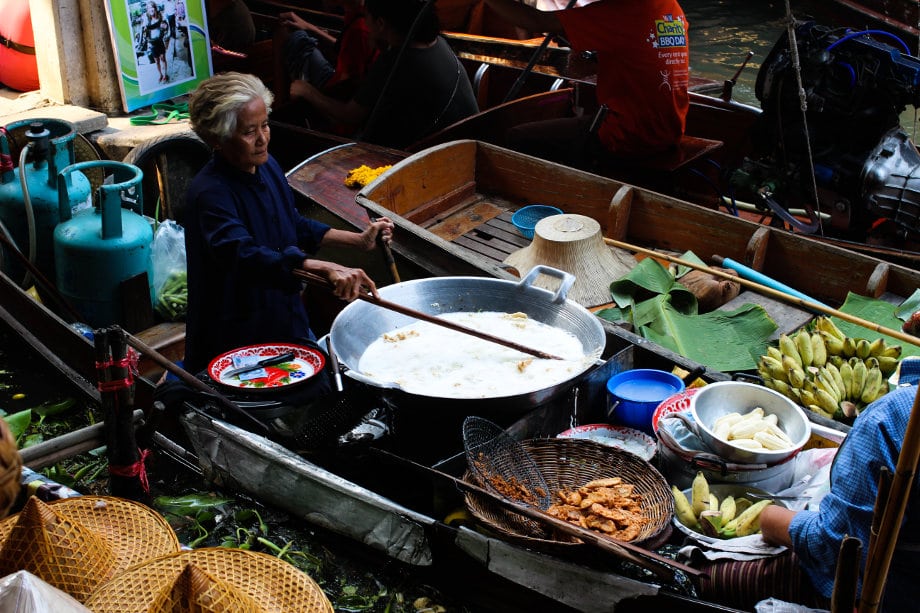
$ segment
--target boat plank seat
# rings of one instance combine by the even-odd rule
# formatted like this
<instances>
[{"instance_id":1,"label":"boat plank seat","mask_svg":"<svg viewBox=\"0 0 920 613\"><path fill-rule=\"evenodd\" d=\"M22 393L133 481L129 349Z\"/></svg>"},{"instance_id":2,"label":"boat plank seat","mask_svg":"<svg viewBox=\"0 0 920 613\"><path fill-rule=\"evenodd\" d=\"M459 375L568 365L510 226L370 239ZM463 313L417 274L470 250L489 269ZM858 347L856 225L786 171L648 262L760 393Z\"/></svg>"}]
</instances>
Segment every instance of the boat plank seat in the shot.
<instances>
[{"instance_id":1,"label":"boat plank seat","mask_svg":"<svg viewBox=\"0 0 920 613\"><path fill-rule=\"evenodd\" d=\"M632 182L640 182L649 177L660 180L662 174L672 177L678 173L692 168L699 162L710 158L713 154L724 146L723 141L695 136L684 133L677 145L664 151L646 156L624 156L608 152L601 147L596 138L589 138L589 155L595 171L602 174L626 175L625 180ZM596 134L608 110L603 104L599 109L589 129L591 135Z\"/></svg>"}]
</instances>

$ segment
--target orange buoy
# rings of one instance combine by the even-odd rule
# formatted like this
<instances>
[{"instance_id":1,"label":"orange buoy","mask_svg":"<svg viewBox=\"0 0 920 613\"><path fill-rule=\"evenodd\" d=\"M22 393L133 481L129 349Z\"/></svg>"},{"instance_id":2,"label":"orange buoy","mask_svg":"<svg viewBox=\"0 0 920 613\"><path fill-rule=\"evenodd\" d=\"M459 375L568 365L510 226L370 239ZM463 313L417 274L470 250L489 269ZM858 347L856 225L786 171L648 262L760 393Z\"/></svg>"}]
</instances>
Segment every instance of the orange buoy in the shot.
<instances>
[{"instance_id":1,"label":"orange buoy","mask_svg":"<svg viewBox=\"0 0 920 613\"><path fill-rule=\"evenodd\" d=\"M19 91L31 91L39 88L38 72L34 44L34 37L28 0L0 0L0 83Z\"/></svg>"}]
</instances>

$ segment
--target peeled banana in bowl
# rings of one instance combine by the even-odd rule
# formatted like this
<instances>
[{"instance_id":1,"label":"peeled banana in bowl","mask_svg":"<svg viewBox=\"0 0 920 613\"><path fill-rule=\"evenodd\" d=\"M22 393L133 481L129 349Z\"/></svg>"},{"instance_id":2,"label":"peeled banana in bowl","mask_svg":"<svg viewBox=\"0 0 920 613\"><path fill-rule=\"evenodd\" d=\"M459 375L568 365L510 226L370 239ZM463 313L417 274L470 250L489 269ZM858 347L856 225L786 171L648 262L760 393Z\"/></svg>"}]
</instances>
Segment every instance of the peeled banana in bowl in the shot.
<instances>
[{"instance_id":1,"label":"peeled banana in bowl","mask_svg":"<svg viewBox=\"0 0 920 613\"><path fill-rule=\"evenodd\" d=\"M675 518L684 526L692 531L712 538L727 539L755 534L760 531L759 520L760 512L774 501L768 499L753 501L743 496L743 488L726 486L727 491L738 490L739 496L727 494L720 500L712 490L722 488L717 485L711 487L702 472L698 472L693 481L689 494L672 485L672 494L674 498Z\"/></svg>"},{"instance_id":2,"label":"peeled banana in bowl","mask_svg":"<svg viewBox=\"0 0 920 613\"><path fill-rule=\"evenodd\" d=\"M776 347L769 347L766 355L761 356L758 362L758 373L763 379L766 386L781 393L802 406L823 417L844 421L853 419L869 404L889 391L888 377L897 369L902 349L900 345L890 345L882 338L872 340L848 337L827 316L818 316L811 331L804 328L793 334L781 334Z\"/></svg>"}]
</instances>

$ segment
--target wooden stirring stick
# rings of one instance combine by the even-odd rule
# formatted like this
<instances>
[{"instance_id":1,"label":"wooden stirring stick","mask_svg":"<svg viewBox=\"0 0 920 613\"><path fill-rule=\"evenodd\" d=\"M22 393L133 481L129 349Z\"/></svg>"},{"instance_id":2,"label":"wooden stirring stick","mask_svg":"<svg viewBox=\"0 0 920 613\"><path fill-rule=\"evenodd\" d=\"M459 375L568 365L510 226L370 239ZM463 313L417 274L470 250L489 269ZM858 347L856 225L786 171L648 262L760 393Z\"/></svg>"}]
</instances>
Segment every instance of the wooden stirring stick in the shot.
<instances>
[{"instance_id":1,"label":"wooden stirring stick","mask_svg":"<svg viewBox=\"0 0 920 613\"><path fill-rule=\"evenodd\" d=\"M459 332L473 336L491 342L543 359L551 359L560 360L564 358L535 349L456 323L376 297L369 293L360 293L358 297L363 300L380 307ZM328 280L312 273L298 269L293 271L294 275L320 287L331 289L332 285Z\"/></svg>"}]
</instances>

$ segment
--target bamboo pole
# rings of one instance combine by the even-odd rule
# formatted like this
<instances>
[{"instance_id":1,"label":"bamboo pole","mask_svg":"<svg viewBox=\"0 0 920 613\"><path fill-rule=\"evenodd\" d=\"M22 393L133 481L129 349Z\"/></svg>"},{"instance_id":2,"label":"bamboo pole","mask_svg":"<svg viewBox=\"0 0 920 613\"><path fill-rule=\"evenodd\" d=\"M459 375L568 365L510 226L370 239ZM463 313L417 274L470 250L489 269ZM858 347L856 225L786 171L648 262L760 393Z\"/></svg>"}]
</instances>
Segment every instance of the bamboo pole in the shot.
<instances>
[{"instance_id":1,"label":"bamboo pole","mask_svg":"<svg viewBox=\"0 0 920 613\"><path fill-rule=\"evenodd\" d=\"M857 602L856 598L859 567L862 549L862 544L859 538L846 536L842 541L839 551L830 608L831 613L853 613Z\"/></svg>"},{"instance_id":2,"label":"bamboo pole","mask_svg":"<svg viewBox=\"0 0 920 613\"><path fill-rule=\"evenodd\" d=\"M920 386L918 386L909 420L905 431L902 445L891 484L878 534L868 555L858 613L873 613L878 609L891 561L897 542L903 518L920 457Z\"/></svg>"},{"instance_id":3,"label":"bamboo pole","mask_svg":"<svg viewBox=\"0 0 920 613\"><path fill-rule=\"evenodd\" d=\"M717 269L628 243L604 237L605 244L629 250L673 263L709 273L715 276L731 280L769 296L797 305L814 312L836 317L840 319L916 346L920 346L920 338L901 331L885 327L873 322L851 315L830 307L787 294L769 287Z\"/></svg>"}]
</instances>

